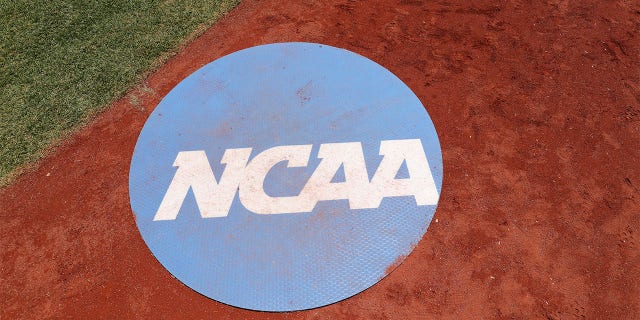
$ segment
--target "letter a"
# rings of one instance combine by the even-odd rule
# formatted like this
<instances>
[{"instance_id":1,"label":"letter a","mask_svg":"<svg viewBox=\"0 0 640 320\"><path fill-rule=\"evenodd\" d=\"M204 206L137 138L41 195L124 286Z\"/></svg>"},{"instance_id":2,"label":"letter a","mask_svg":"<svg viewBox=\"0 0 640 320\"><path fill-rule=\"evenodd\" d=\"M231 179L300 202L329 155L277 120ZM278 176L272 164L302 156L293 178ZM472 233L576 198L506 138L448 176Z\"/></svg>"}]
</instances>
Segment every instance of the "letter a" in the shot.
<instances>
[{"instance_id":1,"label":"letter a","mask_svg":"<svg viewBox=\"0 0 640 320\"><path fill-rule=\"evenodd\" d=\"M368 190L369 182L361 142L348 142L346 143L333 143L321 144L318 155L322 160L303 189L300 196L301 199L304 203L302 212L309 212L313 210L318 201L348 199L350 208L355 209L367 208L368 200ZM345 177L345 182L330 182L341 166L343 166Z\"/></svg>"},{"instance_id":2,"label":"letter a","mask_svg":"<svg viewBox=\"0 0 640 320\"><path fill-rule=\"evenodd\" d=\"M222 157L221 164L227 164L218 184L216 180L204 150L179 152L172 166L178 168L160 205L154 217L153 221L164 220L175 220L190 187L192 190L202 218L223 217L227 216L232 202L244 173L245 168L252 150L251 148L243 148L239 149L227 149Z\"/></svg>"},{"instance_id":3,"label":"letter a","mask_svg":"<svg viewBox=\"0 0 640 320\"><path fill-rule=\"evenodd\" d=\"M391 140L381 141L379 154L384 156L371 181L371 201L369 205L374 208L379 206L383 197L402 196L406 196L413 195L417 205L433 205L437 204L439 195L420 139L406 139L404 140ZM395 178L403 162L405 160L410 177L406 179L395 179Z\"/></svg>"}]
</instances>

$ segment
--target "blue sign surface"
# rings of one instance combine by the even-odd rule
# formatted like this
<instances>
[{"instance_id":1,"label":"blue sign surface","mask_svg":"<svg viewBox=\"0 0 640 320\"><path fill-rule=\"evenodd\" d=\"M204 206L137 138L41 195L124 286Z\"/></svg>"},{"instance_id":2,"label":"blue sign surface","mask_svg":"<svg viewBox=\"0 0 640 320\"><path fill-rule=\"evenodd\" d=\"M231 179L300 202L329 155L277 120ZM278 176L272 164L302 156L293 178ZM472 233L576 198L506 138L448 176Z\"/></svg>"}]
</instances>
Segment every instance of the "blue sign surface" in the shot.
<instances>
[{"instance_id":1,"label":"blue sign surface","mask_svg":"<svg viewBox=\"0 0 640 320\"><path fill-rule=\"evenodd\" d=\"M179 83L160 103L148 119L137 141L130 168L130 200L140 233L153 254L172 275L201 294L227 304L252 310L281 311L309 309L337 302L363 291L380 280L411 251L424 235L436 209L442 182L442 157L436 131L422 103L403 82L383 67L355 53L325 45L306 43L279 43L249 48L221 58L201 68Z\"/></svg>"}]
</instances>

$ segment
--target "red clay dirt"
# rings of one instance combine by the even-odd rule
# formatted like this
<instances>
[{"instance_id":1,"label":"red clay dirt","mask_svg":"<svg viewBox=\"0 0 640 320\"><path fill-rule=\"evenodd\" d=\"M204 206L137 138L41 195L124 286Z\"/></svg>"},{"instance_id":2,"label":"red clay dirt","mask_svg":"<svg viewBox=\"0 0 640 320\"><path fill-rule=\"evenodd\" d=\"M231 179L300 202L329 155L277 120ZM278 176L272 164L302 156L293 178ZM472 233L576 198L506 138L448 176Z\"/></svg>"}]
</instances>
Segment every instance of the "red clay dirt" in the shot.
<instances>
[{"instance_id":1,"label":"red clay dirt","mask_svg":"<svg viewBox=\"0 0 640 320\"><path fill-rule=\"evenodd\" d=\"M459 1L264 1L246 0L128 95L114 105L0 193L0 318L100 318L329 319L638 319L640 312L640 43L640 3L636 1ZM218 303L194 292L173 277L156 261L138 233L128 199L128 169L136 139L149 113L169 90L193 71L223 55L255 45L288 41L318 42L351 50L382 64L410 86L427 107L441 139L445 175L439 207L427 233L406 261L377 285L345 301L309 311L277 314L247 311Z\"/></svg>"}]
</instances>

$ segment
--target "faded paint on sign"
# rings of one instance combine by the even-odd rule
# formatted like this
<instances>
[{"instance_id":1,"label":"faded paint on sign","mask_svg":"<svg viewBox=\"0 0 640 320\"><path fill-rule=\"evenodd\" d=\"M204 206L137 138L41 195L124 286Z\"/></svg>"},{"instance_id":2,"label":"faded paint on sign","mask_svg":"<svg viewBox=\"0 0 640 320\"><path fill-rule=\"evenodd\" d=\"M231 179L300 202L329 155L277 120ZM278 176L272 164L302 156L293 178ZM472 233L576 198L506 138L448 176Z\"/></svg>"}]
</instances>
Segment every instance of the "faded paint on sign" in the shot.
<instances>
[{"instance_id":1,"label":"faded paint on sign","mask_svg":"<svg viewBox=\"0 0 640 320\"><path fill-rule=\"evenodd\" d=\"M282 43L249 48L221 58L203 67L182 81L163 99L148 119L137 142L130 168L130 192L131 204L142 237L161 264L187 286L215 300L243 308L273 311L301 310L322 306L350 297L375 284L403 260L423 236L435 211L442 184L442 158L436 131L421 102L403 82L381 66L363 57L345 50L322 45L305 43Z\"/></svg>"}]
</instances>

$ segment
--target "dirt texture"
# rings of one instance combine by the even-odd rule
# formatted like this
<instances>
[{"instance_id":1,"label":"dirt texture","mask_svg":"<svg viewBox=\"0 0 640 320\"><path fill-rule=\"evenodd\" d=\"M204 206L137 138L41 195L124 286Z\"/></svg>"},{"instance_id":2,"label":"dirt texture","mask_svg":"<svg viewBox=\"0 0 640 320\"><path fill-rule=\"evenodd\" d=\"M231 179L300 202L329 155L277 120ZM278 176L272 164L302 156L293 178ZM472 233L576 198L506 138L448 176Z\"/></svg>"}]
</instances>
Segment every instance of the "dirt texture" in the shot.
<instances>
[{"instance_id":1,"label":"dirt texture","mask_svg":"<svg viewBox=\"0 0 640 320\"><path fill-rule=\"evenodd\" d=\"M353 1L245 1L139 86L42 160L37 167L0 192L0 319L26 318L273 319L638 319L640 312L640 4L636 1ZM260 44L289 41L317 42L348 49L371 59L392 71L414 91L426 107L439 133L444 163L443 191L435 217L422 241L397 269L372 288L346 300L323 308L291 313L260 313L227 306L196 293L171 276L152 255L139 234L128 201L128 169L136 139L149 113L173 86L206 63L237 50Z\"/></svg>"}]
</instances>

